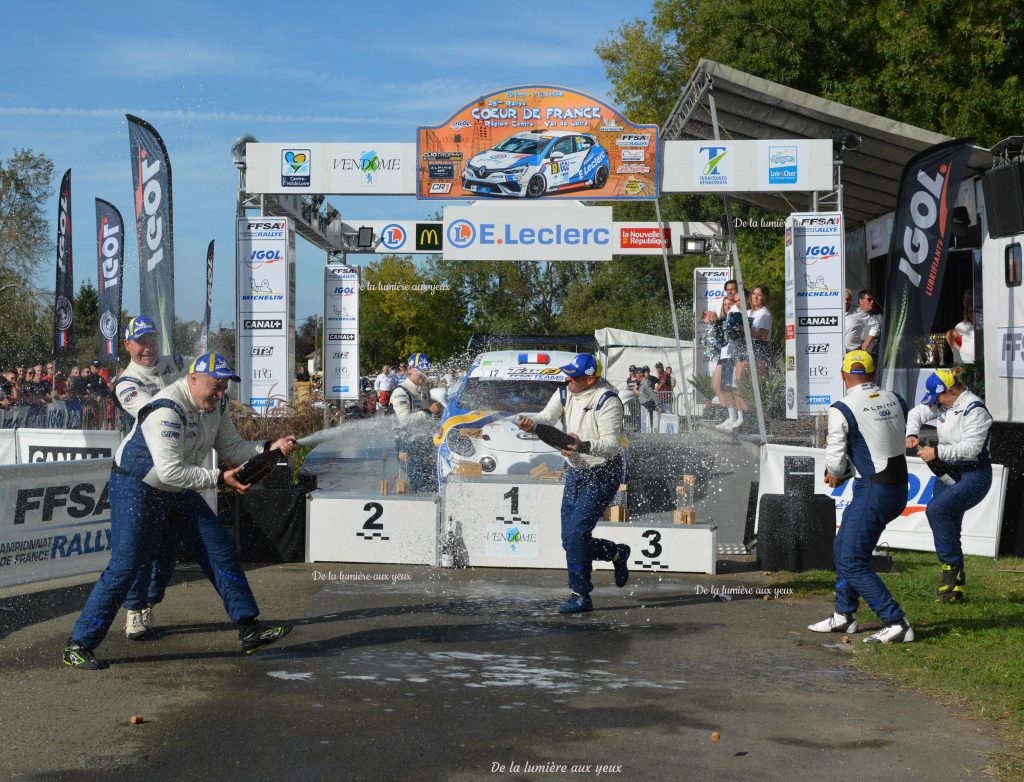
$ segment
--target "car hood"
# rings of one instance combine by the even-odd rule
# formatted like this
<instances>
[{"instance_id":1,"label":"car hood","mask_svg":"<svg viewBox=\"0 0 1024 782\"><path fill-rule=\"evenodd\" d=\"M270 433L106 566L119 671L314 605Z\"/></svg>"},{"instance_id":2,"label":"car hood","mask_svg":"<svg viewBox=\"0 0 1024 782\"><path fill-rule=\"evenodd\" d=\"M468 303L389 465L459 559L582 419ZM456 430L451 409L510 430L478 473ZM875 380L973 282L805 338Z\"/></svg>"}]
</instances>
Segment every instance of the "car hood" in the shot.
<instances>
[{"instance_id":1,"label":"car hood","mask_svg":"<svg viewBox=\"0 0 1024 782\"><path fill-rule=\"evenodd\" d=\"M465 430L474 439L477 451L490 451L498 453L536 454L552 454L558 452L538 439L536 435L520 430L516 424L517 414L513 413L489 411L472 411L447 419L442 425L434 440L436 445L443 443L452 429ZM561 423L556 426L561 429Z\"/></svg>"},{"instance_id":2,"label":"car hood","mask_svg":"<svg viewBox=\"0 0 1024 782\"><path fill-rule=\"evenodd\" d=\"M484 166L495 169L502 169L510 167L531 156L523 154L515 154L490 150L474 157L470 160L469 165L476 167Z\"/></svg>"}]
</instances>

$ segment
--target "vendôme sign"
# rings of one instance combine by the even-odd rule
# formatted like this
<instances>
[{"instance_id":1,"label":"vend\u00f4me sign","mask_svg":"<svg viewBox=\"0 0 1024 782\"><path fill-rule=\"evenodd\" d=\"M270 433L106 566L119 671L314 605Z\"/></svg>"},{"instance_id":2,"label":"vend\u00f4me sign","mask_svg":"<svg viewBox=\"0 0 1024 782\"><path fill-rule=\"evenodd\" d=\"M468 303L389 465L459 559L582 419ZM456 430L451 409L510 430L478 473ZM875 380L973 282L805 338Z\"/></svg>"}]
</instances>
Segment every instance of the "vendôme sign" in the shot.
<instances>
[{"instance_id":1,"label":"vend\u00f4me sign","mask_svg":"<svg viewBox=\"0 0 1024 782\"><path fill-rule=\"evenodd\" d=\"M547 198L653 199L657 197L657 173L658 127L653 125L635 125L613 108L593 96L556 86L528 85L492 92L465 105L440 125L417 128L417 197L422 199Z\"/></svg>"}]
</instances>

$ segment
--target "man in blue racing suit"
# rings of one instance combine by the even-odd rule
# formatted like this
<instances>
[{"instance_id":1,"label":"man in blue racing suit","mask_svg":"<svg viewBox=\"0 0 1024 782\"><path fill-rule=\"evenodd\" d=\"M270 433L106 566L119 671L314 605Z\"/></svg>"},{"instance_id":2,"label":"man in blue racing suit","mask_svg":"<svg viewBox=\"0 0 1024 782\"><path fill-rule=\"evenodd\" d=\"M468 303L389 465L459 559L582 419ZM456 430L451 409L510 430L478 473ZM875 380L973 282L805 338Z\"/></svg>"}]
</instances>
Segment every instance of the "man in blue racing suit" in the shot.
<instances>
[{"instance_id":1,"label":"man in blue racing suit","mask_svg":"<svg viewBox=\"0 0 1024 782\"><path fill-rule=\"evenodd\" d=\"M227 463L238 465L266 450L278 447L285 456L297 446L293 436L286 436L272 443L253 443L241 439L231 420L225 396L228 380L239 380L222 355L210 352L193 361L186 376L158 393L149 404L140 410L132 430L115 455L109 486L111 513L111 557L108 566L93 589L63 651L64 665L85 669L103 669L109 665L92 654L105 635L139 573L153 562L167 517L174 516L185 544L219 594L228 614L237 625L242 648L247 654L283 638L292 628L287 624L262 624L257 621L259 610L238 557L235 544L215 513L197 492L221 486L243 493L250 487L237 481L238 467L224 471L199 467L214 447Z\"/></svg>"},{"instance_id":2,"label":"man in blue racing suit","mask_svg":"<svg viewBox=\"0 0 1024 782\"><path fill-rule=\"evenodd\" d=\"M857 629L856 611L861 597L885 624L883 628L864 640L869 643L912 642L914 633L901 608L871 566L872 553L887 524L900 515L906 506L908 474L905 453L906 402L895 394L874 384L874 362L870 354L862 350L852 350L845 355L841 373L848 394L831 406L828 416L825 481L832 489L853 476L853 499L844 512L834 546L836 576L835 613L831 616L808 627L811 631L854 633Z\"/></svg>"}]
</instances>

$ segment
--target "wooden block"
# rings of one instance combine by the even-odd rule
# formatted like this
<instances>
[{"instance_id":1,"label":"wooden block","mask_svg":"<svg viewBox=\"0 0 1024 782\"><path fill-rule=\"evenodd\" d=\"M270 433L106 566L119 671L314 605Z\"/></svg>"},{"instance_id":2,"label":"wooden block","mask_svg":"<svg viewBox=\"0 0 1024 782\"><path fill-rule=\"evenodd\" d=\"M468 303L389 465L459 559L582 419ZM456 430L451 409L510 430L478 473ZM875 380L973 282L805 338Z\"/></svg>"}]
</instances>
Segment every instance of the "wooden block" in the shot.
<instances>
[{"instance_id":1,"label":"wooden block","mask_svg":"<svg viewBox=\"0 0 1024 782\"><path fill-rule=\"evenodd\" d=\"M680 484L676 486L676 491L677 495L681 496L685 496L689 488L685 485Z\"/></svg>"},{"instance_id":2,"label":"wooden block","mask_svg":"<svg viewBox=\"0 0 1024 782\"><path fill-rule=\"evenodd\" d=\"M482 468L479 463L464 461L459 461L456 468L456 473L463 477L474 477L478 478L482 476Z\"/></svg>"},{"instance_id":3,"label":"wooden block","mask_svg":"<svg viewBox=\"0 0 1024 782\"><path fill-rule=\"evenodd\" d=\"M481 429L462 428L458 430L461 435L472 438L481 438L483 433Z\"/></svg>"},{"instance_id":4,"label":"wooden block","mask_svg":"<svg viewBox=\"0 0 1024 782\"><path fill-rule=\"evenodd\" d=\"M618 491L624 493L628 491L628 484L620 484Z\"/></svg>"},{"instance_id":5,"label":"wooden block","mask_svg":"<svg viewBox=\"0 0 1024 782\"><path fill-rule=\"evenodd\" d=\"M610 521L618 523L623 522L627 522L629 518L628 508L616 505L611 507Z\"/></svg>"},{"instance_id":6,"label":"wooden block","mask_svg":"<svg viewBox=\"0 0 1024 782\"><path fill-rule=\"evenodd\" d=\"M683 483L688 486L692 487L696 485L696 476L692 474L684 474L683 479Z\"/></svg>"},{"instance_id":7,"label":"wooden block","mask_svg":"<svg viewBox=\"0 0 1024 782\"><path fill-rule=\"evenodd\" d=\"M401 495L410 493L410 486L408 482L402 479L397 479L395 482L395 494Z\"/></svg>"},{"instance_id":8,"label":"wooden block","mask_svg":"<svg viewBox=\"0 0 1024 782\"><path fill-rule=\"evenodd\" d=\"M389 480L383 479L380 483L380 492L381 496L387 496L389 493Z\"/></svg>"},{"instance_id":9,"label":"wooden block","mask_svg":"<svg viewBox=\"0 0 1024 782\"><path fill-rule=\"evenodd\" d=\"M531 478L539 478L546 474L549 470L547 463L542 463L537 466L531 469L529 473Z\"/></svg>"},{"instance_id":10,"label":"wooden block","mask_svg":"<svg viewBox=\"0 0 1024 782\"><path fill-rule=\"evenodd\" d=\"M562 473L559 471L554 471L550 470L542 474L538 477L542 480L557 480L561 479Z\"/></svg>"},{"instance_id":11,"label":"wooden block","mask_svg":"<svg viewBox=\"0 0 1024 782\"><path fill-rule=\"evenodd\" d=\"M691 508L685 508L674 511L673 518L673 523L677 525L692 525L696 523L696 516L695 511Z\"/></svg>"},{"instance_id":12,"label":"wooden block","mask_svg":"<svg viewBox=\"0 0 1024 782\"><path fill-rule=\"evenodd\" d=\"M398 456L399 461L408 463L408 453L406 452L400 452L399 451Z\"/></svg>"},{"instance_id":13,"label":"wooden block","mask_svg":"<svg viewBox=\"0 0 1024 782\"><path fill-rule=\"evenodd\" d=\"M602 515L602 520L607 521L611 520L611 506L606 507Z\"/></svg>"}]
</instances>

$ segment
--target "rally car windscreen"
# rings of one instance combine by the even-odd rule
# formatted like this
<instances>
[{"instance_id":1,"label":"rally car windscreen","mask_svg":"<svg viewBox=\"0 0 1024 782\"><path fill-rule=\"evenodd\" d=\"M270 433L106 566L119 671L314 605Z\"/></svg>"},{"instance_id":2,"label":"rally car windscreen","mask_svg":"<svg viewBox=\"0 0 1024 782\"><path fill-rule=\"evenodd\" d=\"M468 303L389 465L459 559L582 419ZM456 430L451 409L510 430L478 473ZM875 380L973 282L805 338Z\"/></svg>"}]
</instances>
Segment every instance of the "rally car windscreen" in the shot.
<instances>
[{"instance_id":1,"label":"rally car windscreen","mask_svg":"<svg viewBox=\"0 0 1024 782\"><path fill-rule=\"evenodd\" d=\"M510 137L494 148L498 151L507 152L516 154L533 155L541 154L548 143L550 139L539 140L526 138Z\"/></svg>"},{"instance_id":2,"label":"rally car windscreen","mask_svg":"<svg viewBox=\"0 0 1024 782\"><path fill-rule=\"evenodd\" d=\"M551 397L563 383L549 381L541 382L526 380L504 380L469 378L457 404L460 408L468 410L490 410L513 413L529 413L540 412L547 404Z\"/></svg>"}]
</instances>

